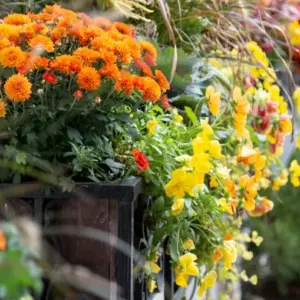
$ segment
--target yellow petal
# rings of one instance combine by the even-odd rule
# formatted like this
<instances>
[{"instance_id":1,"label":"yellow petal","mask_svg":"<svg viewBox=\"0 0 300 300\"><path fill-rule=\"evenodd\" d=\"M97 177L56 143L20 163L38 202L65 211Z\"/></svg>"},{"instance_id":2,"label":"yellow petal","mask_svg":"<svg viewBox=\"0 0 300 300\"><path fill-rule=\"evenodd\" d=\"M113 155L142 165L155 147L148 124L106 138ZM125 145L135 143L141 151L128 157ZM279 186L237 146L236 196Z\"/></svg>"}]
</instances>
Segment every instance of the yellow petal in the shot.
<instances>
[{"instance_id":1,"label":"yellow petal","mask_svg":"<svg viewBox=\"0 0 300 300\"><path fill-rule=\"evenodd\" d=\"M195 263L191 263L187 265L186 268L186 273L191 276L197 276L199 274L199 270Z\"/></svg>"},{"instance_id":2,"label":"yellow petal","mask_svg":"<svg viewBox=\"0 0 300 300\"><path fill-rule=\"evenodd\" d=\"M183 273L177 273L179 274L175 274L175 280L177 285L182 287L186 288L187 286L188 275Z\"/></svg>"},{"instance_id":3,"label":"yellow petal","mask_svg":"<svg viewBox=\"0 0 300 300\"><path fill-rule=\"evenodd\" d=\"M205 275L205 276L204 280L208 288L212 288L215 284L217 277L217 273L213 270L209 272Z\"/></svg>"}]
</instances>

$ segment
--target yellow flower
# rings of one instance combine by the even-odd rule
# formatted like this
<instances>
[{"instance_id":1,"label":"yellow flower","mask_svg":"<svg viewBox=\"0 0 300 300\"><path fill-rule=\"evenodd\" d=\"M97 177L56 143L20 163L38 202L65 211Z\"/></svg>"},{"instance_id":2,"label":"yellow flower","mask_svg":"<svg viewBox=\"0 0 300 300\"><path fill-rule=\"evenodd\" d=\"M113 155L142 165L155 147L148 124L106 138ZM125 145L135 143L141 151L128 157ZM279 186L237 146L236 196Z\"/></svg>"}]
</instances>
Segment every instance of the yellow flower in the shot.
<instances>
[{"instance_id":1,"label":"yellow flower","mask_svg":"<svg viewBox=\"0 0 300 300\"><path fill-rule=\"evenodd\" d=\"M287 116L282 116L279 122L280 131L284 133L285 134L289 134L292 130L292 124L290 120Z\"/></svg>"},{"instance_id":2,"label":"yellow flower","mask_svg":"<svg viewBox=\"0 0 300 300\"><path fill-rule=\"evenodd\" d=\"M207 289L212 288L215 284L217 277L217 273L213 270L212 270L208 272L202 280L198 290L198 295L199 297L203 297Z\"/></svg>"},{"instance_id":3,"label":"yellow flower","mask_svg":"<svg viewBox=\"0 0 300 300\"><path fill-rule=\"evenodd\" d=\"M197 136L192 142L193 150L194 154L201 154L206 151L209 150L210 146L210 140L205 137Z\"/></svg>"},{"instance_id":4,"label":"yellow flower","mask_svg":"<svg viewBox=\"0 0 300 300\"><path fill-rule=\"evenodd\" d=\"M215 91L214 87L210 86L206 88L206 97L209 101L208 105L209 107L210 112L214 115L216 115L220 113L221 99L221 93L219 92L215 92Z\"/></svg>"},{"instance_id":5,"label":"yellow flower","mask_svg":"<svg viewBox=\"0 0 300 300\"><path fill-rule=\"evenodd\" d=\"M266 68L269 66L269 62L265 52L263 51L255 41L251 41L246 44L248 50L252 55L255 60L255 63L259 63L260 64L264 67Z\"/></svg>"},{"instance_id":6,"label":"yellow flower","mask_svg":"<svg viewBox=\"0 0 300 300\"><path fill-rule=\"evenodd\" d=\"M225 198L220 198L218 202L219 207L220 205L221 210L228 213L232 215L233 213L233 211L230 202L229 204Z\"/></svg>"},{"instance_id":7,"label":"yellow flower","mask_svg":"<svg viewBox=\"0 0 300 300\"><path fill-rule=\"evenodd\" d=\"M253 164L255 160L257 153L252 147L248 146L241 146L243 147L239 148L237 155L237 160L238 162L242 162L245 164Z\"/></svg>"},{"instance_id":8,"label":"yellow flower","mask_svg":"<svg viewBox=\"0 0 300 300\"><path fill-rule=\"evenodd\" d=\"M176 122L181 123L183 122L183 117L181 115L177 114L176 116L175 114L173 118Z\"/></svg>"},{"instance_id":9,"label":"yellow flower","mask_svg":"<svg viewBox=\"0 0 300 300\"><path fill-rule=\"evenodd\" d=\"M295 22L290 23L290 25L288 27L288 31L291 43L293 44L291 45L298 46L300 43L300 26L298 20L293 21Z\"/></svg>"},{"instance_id":10,"label":"yellow flower","mask_svg":"<svg viewBox=\"0 0 300 300\"><path fill-rule=\"evenodd\" d=\"M244 204L244 207L246 211L250 212L255 209L255 203L254 199L247 199Z\"/></svg>"},{"instance_id":11,"label":"yellow flower","mask_svg":"<svg viewBox=\"0 0 300 300\"><path fill-rule=\"evenodd\" d=\"M300 173L300 167L296 159L291 162L290 169L291 177L291 181L292 185L296 187L300 186L300 179L299 181Z\"/></svg>"},{"instance_id":12,"label":"yellow flower","mask_svg":"<svg viewBox=\"0 0 300 300\"><path fill-rule=\"evenodd\" d=\"M296 106L299 113L300 111L300 87L297 87L295 91L294 90L293 98L296 103Z\"/></svg>"},{"instance_id":13,"label":"yellow flower","mask_svg":"<svg viewBox=\"0 0 300 300\"><path fill-rule=\"evenodd\" d=\"M183 248L186 250L190 250L188 251L193 250L195 249L195 247L194 242L190 239L186 240L183 244Z\"/></svg>"},{"instance_id":14,"label":"yellow flower","mask_svg":"<svg viewBox=\"0 0 300 300\"><path fill-rule=\"evenodd\" d=\"M156 120L151 120L149 121L148 121L146 126L148 131L148 136L152 136L157 127L158 123Z\"/></svg>"},{"instance_id":15,"label":"yellow flower","mask_svg":"<svg viewBox=\"0 0 300 300\"><path fill-rule=\"evenodd\" d=\"M202 128L202 132L199 134L203 137L207 137L207 138L212 136L213 135L213 131L212 127L208 124L208 119L206 118L205 120L201 120L200 123L200 124Z\"/></svg>"},{"instance_id":16,"label":"yellow flower","mask_svg":"<svg viewBox=\"0 0 300 300\"><path fill-rule=\"evenodd\" d=\"M254 217L259 217L267 213L273 209L274 203L270 200L265 197L264 198L260 200L260 201L251 212L249 212L250 215Z\"/></svg>"},{"instance_id":17,"label":"yellow flower","mask_svg":"<svg viewBox=\"0 0 300 300\"><path fill-rule=\"evenodd\" d=\"M176 122L181 123L183 122L183 117L179 114L178 113L177 109L174 108L172 111L173 120Z\"/></svg>"},{"instance_id":18,"label":"yellow flower","mask_svg":"<svg viewBox=\"0 0 300 300\"><path fill-rule=\"evenodd\" d=\"M187 284L188 276L197 276L199 273L196 262L197 257L195 254L189 253L185 253L187 254L182 255L177 262L177 265L174 270L175 274L176 282L177 285L186 288Z\"/></svg>"},{"instance_id":19,"label":"yellow flower","mask_svg":"<svg viewBox=\"0 0 300 300\"><path fill-rule=\"evenodd\" d=\"M300 136L298 136L296 141L296 145L299 150L300 148Z\"/></svg>"},{"instance_id":20,"label":"yellow flower","mask_svg":"<svg viewBox=\"0 0 300 300\"><path fill-rule=\"evenodd\" d=\"M191 162L191 166L195 169L200 171L203 173L207 173L212 169L212 165L210 162L210 157L208 154L204 153L199 153L201 154L196 154L192 157Z\"/></svg>"},{"instance_id":21,"label":"yellow flower","mask_svg":"<svg viewBox=\"0 0 300 300\"><path fill-rule=\"evenodd\" d=\"M184 207L184 199L180 198L174 200L171 210L172 208L172 215L176 216L179 215L182 211Z\"/></svg>"},{"instance_id":22,"label":"yellow flower","mask_svg":"<svg viewBox=\"0 0 300 300\"><path fill-rule=\"evenodd\" d=\"M237 251L236 247L235 242L234 240L230 240L228 241L224 241L224 245L221 249L221 252L223 255L225 267L226 269L230 269L233 263L236 261L237 257Z\"/></svg>"},{"instance_id":23,"label":"yellow flower","mask_svg":"<svg viewBox=\"0 0 300 300\"><path fill-rule=\"evenodd\" d=\"M155 263L151 261L147 261L144 266L144 270L147 275L149 275L153 273L158 273L160 271L160 267Z\"/></svg>"},{"instance_id":24,"label":"yellow flower","mask_svg":"<svg viewBox=\"0 0 300 300\"><path fill-rule=\"evenodd\" d=\"M278 190L288 182L288 174L289 176L288 170L285 169L281 171L280 176L273 181L273 187L272 185L273 190L277 191Z\"/></svg>"},{"instance_id":25,"label":"yellow flower","mask_svg":"<svg viewBox=\"0 0 300 300\"><path fill-rule=\"evenodd\" d=\"M171 180L166 184L165 189L167 196L169 197L173 196L177 198L181 198L184 197L186 189L187 173L182 169L178 169L174 171L173 170Z\"/></svg>"},{"instance_id":26,"label":"yellow flower","mask_svg":"<svg viewBox=\"0 0 300 300\"><path fill-rule=\"evenodd\" d=\"M210 146L209 150L212 157L218 159L220 159L222 156L222 147L218 141L216 140L214 140L210 142Z\"/></svg>"},{"instance_id":27,"label":"yellow flower","mask_svg":"<svg viewBox=\"0 0 300 300\"><path fill-rule=\"evenodd\" d=\"M253 256L253 252L249 251L244 251L243 253L243 257L244 259L249 261L252 260Z\"/></svg>"},{"instance_id":28,"label":"yellow flower","mask_svg":"<svg viewBox=\"0 0 300 300\"><path fill-rule=\"evenodd\" d=\"M253 231L252 234L252 238L251 236L252 241L257 247L261 245L260 244L263 242L263 238L260 236L259 236L257 231Z\"/></svg>"},{"instance_id":29,"label":"yellow flower","mask_svg":"<svg viewBox=\"0 0 300 300\"><path fill-rule=\"evenodd\" d=\"M150 279L148 279L147 286L150 293L154 293L153 292L157 287L156 282L154 280Z\"/></svg>"},{"instance_id":30,"label":"yellow flower","mask_svg":"<svg viewBox=\"0 0 300 300\"><path fill-rule=\"evenodd\" d=\"M210 180L209 185L211 188L217 188L219 185L215 176L212 176Z\"/></svg>"}]
</instances>

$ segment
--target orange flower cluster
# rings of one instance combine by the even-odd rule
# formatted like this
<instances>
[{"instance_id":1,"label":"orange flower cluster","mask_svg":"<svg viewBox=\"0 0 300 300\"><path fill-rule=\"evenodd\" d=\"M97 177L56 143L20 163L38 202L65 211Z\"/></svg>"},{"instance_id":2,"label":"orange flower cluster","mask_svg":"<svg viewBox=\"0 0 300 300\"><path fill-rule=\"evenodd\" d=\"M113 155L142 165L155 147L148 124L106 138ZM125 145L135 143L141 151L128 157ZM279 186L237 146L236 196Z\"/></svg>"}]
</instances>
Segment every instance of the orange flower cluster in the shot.
<instances>
[{"instance_id":1,"label":"orange flower cluster","mask_svg":"<svg viewBox=\"0 0 300 300\"><path fill-rule=\"evenodd\" d=\"M233 101L234 99L236 105L235 108L235 113L234 117L236 132L238 137L246 137L248 136L248 132L246 128L247 118L248 114L250 110L250 106L245 95L243 96L241 92L240 88L236 87L233 92Z\"/></svg>"},{"instance_id":2,"label":"orange flower cluster","mask_svg":"<svg viewBox=\"0 0 300 300\"><path fill-rule=\"evenodd\" d=\"M5 82L4 89L7 98L12 101L27 101L35 91L35 85L30 83L34 70L45 70L38 73L41 78L45 80L47 84L59 84L63 77L64 81L76 76L74 90L70 91L72 96L77 89L87 92L100 90L102 81L113 81L114 90L122 92L126 95L130 95L136 92L146 101L157 102L164 92L170 88L169 82L161 71L155 69L157 57L157 50L149 41L136 41L134 27L118 22L111 22L103 18L91 18L83 13L78 13L62 8L58 5L48 6L38 14L31 13L25 14L12 14L6 17L0 25L0 68L10 68L16 71L14 75Z\"/></svg>"}]
</instances>

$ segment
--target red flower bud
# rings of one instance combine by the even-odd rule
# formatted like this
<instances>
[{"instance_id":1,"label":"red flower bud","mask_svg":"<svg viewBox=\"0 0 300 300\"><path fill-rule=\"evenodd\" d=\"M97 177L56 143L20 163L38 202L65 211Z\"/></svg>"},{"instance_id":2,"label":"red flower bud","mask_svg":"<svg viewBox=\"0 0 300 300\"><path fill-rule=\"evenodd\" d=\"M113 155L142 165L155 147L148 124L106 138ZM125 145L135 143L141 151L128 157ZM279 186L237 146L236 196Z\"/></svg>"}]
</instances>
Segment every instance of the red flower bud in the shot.
<instances>
[{"instance_id":1,"label":"red flower bud","mask_svg":"<svg viewBox=\"0 0 300 300\"><path fill-rule=\"evenodd\" d=\"M75 90L74 96L75 98L80 99L83 97L83 92L81 90L77 90L76 92Z\"/></svg>"},{"instance_id":2,"label":"red flower bud","mask_svg":"<svg viewBox=\"0 0 300 300\"><path fill-rule=\"evenodd\" d=\"M55 74L49 72L45 72L47 73L44 73L42 77L43 77L44 80L50 84L55 84L57 82L57 78Z\"/></svg>"}]
</instances>

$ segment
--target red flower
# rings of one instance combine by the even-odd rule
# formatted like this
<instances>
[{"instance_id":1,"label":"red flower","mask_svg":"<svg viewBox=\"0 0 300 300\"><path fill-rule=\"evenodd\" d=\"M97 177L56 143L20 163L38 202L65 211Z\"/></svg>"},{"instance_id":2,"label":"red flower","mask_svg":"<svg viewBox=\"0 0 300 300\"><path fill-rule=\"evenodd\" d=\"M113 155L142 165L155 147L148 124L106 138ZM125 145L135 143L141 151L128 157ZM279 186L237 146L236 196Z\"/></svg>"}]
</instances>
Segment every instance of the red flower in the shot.
<instances>
[{"instance_id":1,"label":"red flower","mask_svg":"<svg viewBox=\"0 0 300 300\"><path fill-rule=\"evenodd\" d=\"M166 94L164 94L161 98L161 102L163 107L165 110L169 110L171 106L170 105L168 101L168 98Z\"/></svg>"},{"instance_id":2,"label":"red flower","mask_svg":"<svg viewBox=\"0 0 300 300\"><path fill-rule=\"evenodd\" d=\"M271 113L275 113L278 106L278 103L269 100L269 101L266 102L266 106L267 112Z\"/></svg>"},{"instance_id":3,"label":"red flower","mask_svg":"<svg viewBox=\"0 0 300 300\"><path fill-rule=\"evenodd\" d=\"M80 99L83 97L83 94L81 90L77 90L76 92L75 90L74 97Z\"/></svg>"},{"instance_id":4,"label":"red flower","mask_svg":"<svg viewBox=\"0 0 300 300\"><path fill-rule=\"evenodd\" d=\"M50 84L55 84L57 81L57 79L56 75L50 72L45 72L47 73L44 73L42 77L43 77L44 80Z\"/></svg>"},{"instance_id":5,"label":"red flower","mask_svg":"<svg viewBox=\"0 0 300 300\"><path fill-rule=\"evenodd\" d=\"M138 175L141 171L145 171L149 169L149 162L146 155L142 152L138 150L134 149L132 152L132 154L136 162L138 169Z\"/></svg>"}]
</instances>

